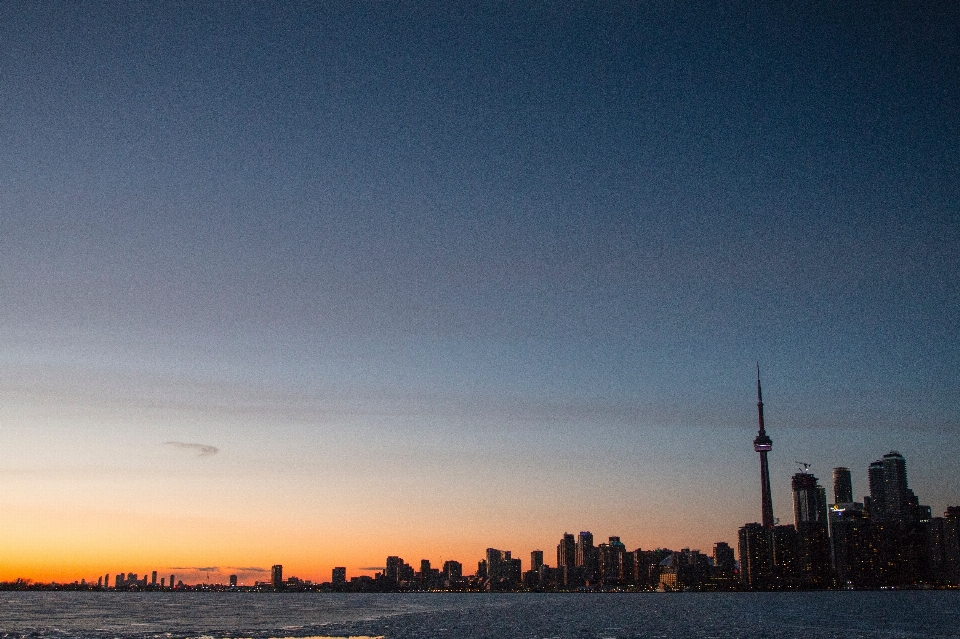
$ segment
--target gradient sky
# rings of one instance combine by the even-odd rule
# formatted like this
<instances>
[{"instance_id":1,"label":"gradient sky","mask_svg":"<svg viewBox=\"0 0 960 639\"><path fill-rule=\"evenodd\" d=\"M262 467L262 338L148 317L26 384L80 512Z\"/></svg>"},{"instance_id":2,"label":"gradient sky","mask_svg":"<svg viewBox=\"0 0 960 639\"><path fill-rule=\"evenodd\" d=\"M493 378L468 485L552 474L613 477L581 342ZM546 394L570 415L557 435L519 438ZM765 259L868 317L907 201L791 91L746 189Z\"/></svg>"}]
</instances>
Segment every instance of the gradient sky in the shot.
<instances>
[{"instance_id":1,"label":"gradient sky","mask_svg":"<svg viewBox=\"0 0 960 639\"><path fill-rule=\"evenodd\" d=\"M457 559L471 572L487 546L510 549L526 563L531 549L543 549L550 565L563 532L620 535L629 547L710 548L760 516L754 366L762 366L776 516L792 523L789 477L804 460L831 493L830 468L850 466L856 495L866 494L866 466L893 448L906 456L911 487L937 514L960 500L960 9L955 3L829 2L769 7L750 2L533 3L309 3L45 2L0 5L0 578L75 579L155 569L194 580L237 572L249 584L274 562L301 578L328 580L336 564L357 575L395 553L410 561Z\"/></svg>"}]
</instances>

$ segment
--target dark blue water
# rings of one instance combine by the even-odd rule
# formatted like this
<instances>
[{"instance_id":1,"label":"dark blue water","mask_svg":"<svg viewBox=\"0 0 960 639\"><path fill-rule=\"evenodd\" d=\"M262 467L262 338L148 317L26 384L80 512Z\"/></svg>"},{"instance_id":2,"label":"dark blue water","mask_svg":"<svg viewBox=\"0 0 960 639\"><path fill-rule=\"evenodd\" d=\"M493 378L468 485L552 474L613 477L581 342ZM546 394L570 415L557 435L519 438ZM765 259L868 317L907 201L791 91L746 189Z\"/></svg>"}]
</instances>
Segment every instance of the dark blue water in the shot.
<instances>
[{"instance_id":1,"label":"dark blue water","mask_svg":"<svg viewBox=\"0 0 960 639\"><path fill-rule=\"evenodd\" d=\"M34 638L230 638L383 636L387 638L486 637L550 638L633 638L688 637L697 639L742 638L923 638L960 637L960 591L886 592L608 594L370 594L158 593L84 593L0 592L0 637Z\"/></svg>"}]
</instances>

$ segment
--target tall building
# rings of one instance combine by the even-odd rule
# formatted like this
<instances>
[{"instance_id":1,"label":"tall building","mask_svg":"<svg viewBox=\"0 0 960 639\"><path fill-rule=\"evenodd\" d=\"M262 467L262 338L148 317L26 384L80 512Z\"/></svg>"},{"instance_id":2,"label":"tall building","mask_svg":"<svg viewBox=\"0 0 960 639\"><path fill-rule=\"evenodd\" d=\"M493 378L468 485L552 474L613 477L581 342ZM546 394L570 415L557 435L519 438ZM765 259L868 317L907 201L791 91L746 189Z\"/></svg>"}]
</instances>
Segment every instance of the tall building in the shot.
<instances>
[{"instance_id":1,"label":"tall building","mask_svg":"<svg viewBox=\"0 0 960 639\"><path fill-rule=\"evenodd\" d=\"M578 536L576 546L576 566L588 566L592 560L592 554L594 549L593 536L591 532L587 531L581 531Z\"/></svg>"},{"instance_id":2,"label":"tall building","mask_svg":"<svg viewBox=\"0 0 960 639\"><path fill-rule=\"evenodd\" d=\"M624 557L627 553L624 545L618 537L610 537L609 543L601 543L596 549L597 564L596 577L598 581L608 585L615 585L625 580Z\"/></svg>"},{"instance_id":3,"label":"tall building","mask_svg":"<svg viewBox=\"0 0 960 639\"><path fill-rule=\"evenodd\" d=\"M574 585L574 580L576 564L576 540L573 534L565 533L557 547L557 580L559 584L565 586Z\"/></svg>"},{"instance_id":4,"label":"tall building","mask_svg":"<svg viewBox=\"0 0 960 639\"><path fill-rule=\"evenodd\" d=\"M450 560L444 562L443 571L444 578L451 581L456 581L462 579L462 564L456 561Z\"/></svg>"},{"instance_id":5,"label":"tall building","mask_svg":"<svg viewBox=\"0 0 960 639\"><path fill-rule=\"evenodd\" d=\"M912 492L908 489L905 459L899 452L892 451L882 457L885 505L884 512L887 518L903 519L908 516Z\"/></svg>"},{"instance_id":6,"label":"tall building","mask_svg":"<svg viewBox=\"0 0 960 639\"><path fill-rule=\"evenodd\" d=\"M522 573L520 560L512 558L512 551L504 551L489 547L486 552L486 571L491 585L491 589L511 587L521 581Z\"/></svg>"},{"instance_id":7,"label":"tall building","mask_svg":"<svg viewBox=\"0 0 960 639\"><path fill-rule=\"evenodd\" d=\"M767 527L759 523L749 523L739 529L738 535L740 562L740 574L743 585L753 589L769 587L772 570L773 553L772 542L772 527Z\"/></svg>"},{"instance_id":8,"label":"tall building","mask_svg":"<svg viewBox=\"0 0 960 639\"><path fill-rule=\"evenodd\" d=\"M716 577L723 579L730 579L734 576L735 560L734 550L725 542L717 542L714 546L713 552L714 570Z\"/></svg>"},{"instance_id":9,"label":"tall building","mask_svg":"<svg viewBox=\"0 0 960 639\"><path fill-rule=\"evenodd\" d=\"M854 502L850 468L842 467L833 468L834 496L834 504L846 504Z\"/></svg>"},{"instance_id":10,"label":"tall building","mask_svg":"<svg viewBox=\"0 0 960 639\"><path fill-rule=\"evenodd\" d=\"M531 552L531 570L537 571L544 565L543 554L543 550L535 550Z\"/></svg>"},{"instance_id":11,"label":"tall building","mask_svg":"<svg viewBox=\"0 0 960 639\"><path fill-rule=\"evenodd\" d=\"M282 569L282 565L273 565L271 569L271 583L274 588L281 588L283 585Z\"/></svg>"},{"instance_id":12,"label":"tall building","mask_svg":"<svg viewBox=\"0 0 960 639\"><path fill-rule=\"evenodd\" d=\"M807 471L806 466L803 471L794 475L792 479L796 531L799 544L800 571L798 575L804 586L822 587L828 585L831 571L830 541L828 534L827 510L825 489L819 485L816 477Z\"/></svg>"},{"instance_id":13,"label":"tall building","mask_svg":"<svg viewBox=\"0 0 960 639\"><path fill-rule=\"evenodd\" d=\"M576 540L573 534L565 533L557 547L557 565L560 567L572 567L576 566Z\"/></svg>"},{"instance_id":14,"label":"tall building","mask_svg":"<svg viewBox=\"0 0 960 639\"><path fill-rule=\"evenodd\" d=\"M235 588L238 584L238 576L235 574L231 574L229 577L229 583L230 587L234 587Z\"/></svg>"},{"instance_id":15,"label":"tall building","mask_svg":"<svg viewBox=\"0 0 960 639\"><path fill-rule=\"evenodd\" d=\"M827 511L825 489L819 485L816 476L806 471L794 474L791 484L792 485L795 517L795 523L799 529L800 523L818 523L825 526L827 519Z\"/></svg>"},{"instance_id":16,"label":"tall building","mask_svg":"<svg viewBox=\"0 0 960 639\"><path fill-rule=\"evenodd\" d=\"M949 506L943 515L944 523L944 568L947 582L953 585L960 585L960 506Z\"/></svg>"},{"instance_id":17,"label":"tall building","mask_svg":"<svg viewBox=\"0 0 960 639\"><path fill-rule=\"evenodd\" d=\"M870 494L869 504L869 514L870 518L878 521L884 520L886 499L885 493L884 470L882 460L878 460L871 463L868 470L868 482Z\"/></svg>"},{"instance_id":18,"label":"tall building","mask_svg":"<svg viewBox=\"0 0 960 639\"><path fill-rule=\"evenodd\" d=\"M754 449L760 456L761 494L762 526L769 529L774 526L774 521L768 461L767 456L772 447L772 440L765 432L762 396L760 379L759 364L757 364L757 387L759 432L754 441Z\"/></svg>"},{"instance_id":19,"label":"tall building","mask_svg":"<svg viewBox=\"0 0 960 639\"><path fill-rule=\"evenodd\" d=\"M334 567L332 570L332 584L336 586L340 585L344 585L346 582L346 567Z\"/></svg>"},{"instance_id":20,"label":"tall building","mask_svg":"<svg viewBox=\"0 0 960 639\"><path fill-rule=\"evenodd\" d=\"M157 571L152 571L151 584L154 586L158 585L157 584Z\"/></svg>"}]
</instances>

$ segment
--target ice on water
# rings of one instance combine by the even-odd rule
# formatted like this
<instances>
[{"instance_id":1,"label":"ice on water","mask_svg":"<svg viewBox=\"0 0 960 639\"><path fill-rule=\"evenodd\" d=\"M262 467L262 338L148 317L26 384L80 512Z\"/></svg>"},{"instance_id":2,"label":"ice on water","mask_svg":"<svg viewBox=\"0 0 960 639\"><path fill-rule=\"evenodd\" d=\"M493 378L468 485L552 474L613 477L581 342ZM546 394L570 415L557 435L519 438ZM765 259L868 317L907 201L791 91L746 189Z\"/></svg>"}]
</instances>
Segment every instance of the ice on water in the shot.
<instances>
[{"instance_id":1,"label":"ice on water","mask_svg":"<svg viewBox=\"0 0 960 639\"><path fill-rule=\"evenodd\" d=\"M890 591L885 592L534 594L466 594L444 593L405 594L261 593L82 593L22 592L0 594L0 639L317 639L374 638L391 639L457 637L472 639L515 637L526 639L617 639L689 637L693 639L739 638L744 639L887 639L956 637L960 622L960 599L955 591Z\"/></svg>"}]
</instances>

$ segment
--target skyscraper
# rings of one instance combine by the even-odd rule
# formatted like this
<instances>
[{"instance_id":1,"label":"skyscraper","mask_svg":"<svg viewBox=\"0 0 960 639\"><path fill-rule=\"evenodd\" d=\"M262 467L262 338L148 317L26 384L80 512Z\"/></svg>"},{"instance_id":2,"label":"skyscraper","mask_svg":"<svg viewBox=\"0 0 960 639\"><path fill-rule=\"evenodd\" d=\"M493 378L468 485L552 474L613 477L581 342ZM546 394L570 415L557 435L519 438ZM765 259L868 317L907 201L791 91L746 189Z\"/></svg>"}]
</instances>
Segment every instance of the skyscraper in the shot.
<instances>
[{"instance_id":1,"label":"skyscraper","mask_svg":"<svg viewBox=\"0 0 960 639\"><path fill-rule=\"evenodd\" d=\"M398 583L401 579L402 567L404 563L401 557L395 556L387 556L384 574L385 578L393 582Z\"/></svg>"},{"instance_id":2,"label":"skyscraper","mask_svg":"<svg viewBox=\"0 0 960 639\"><path fill-rule=\"evenodd\" d=\"M749 523L739 529L739 550L741 569L740 573L743 584L749 588L764 588L769 586L772 571L773 553L773 527L768 528L758 523Z\"/></svg>"},{"instance_id":3,"label":"skyscraper","mask_svg":"<svg viewBox=\"0 0 960 639\"><path fill-rule=\"evenodd\" d=\"M846 504L854 502L853 495L851 473L849 469L845 467L838 467L833 469L834 495L834 504Z\"/></svg>"},{"instance_id":4,"label":"skyscraper","mask_svg":"<svg viewBox=\"0 0 960 639\"><path fill-rule=\"evenodd\" d=\"M882 457L883 471L884 494L886 502L884 506L885 517L900 519L906 517L908 513L912 494L907 485L907 477L905 459L899 452L892 451Z\"/></svg>"},{"instance_id":5,"label":"skyscraper","mask_svg":"<svg viewBox=\"0 0 960 639\"><path fill-rule=\"evenodd\" d=\"M557 547L557 581L563 585L573 585L576 562L576 541L574 535L570 533L565 533Z\"/></svg>"},{"instance_id":6,"label":"skyscraper","mask_svg":"<svg viewBox=\"0 0 960 639\"><path fill-rule=\"evenodd\" d=\"M871 463L868 470L868 479L870 495L869 506L869 514L871 518L878 521L882 521L885 516L885 509L886 501L883 463L880 459Z\"/></svg>"},{"instance_id":7,"label":"skyscraper","mask_svg":"<svg viewBox=\"0 0 960 639\"><path fill-rule=\"evenodd\" d=\"M808 471L805 464L803 471L794 475L792 479L796 531L799 544L799 576L807 586L823 587L828 583L831 569L830 544L827 529L827 510L825 489L819 485L816 477Z\"/></svg>"},{"instance_id":8,"label":"skyscraper","mask_svg":"<svg viewBox=\"0 0 960 639\"><path fill-rule=\"evenodd\" d=\"M759 432L754 441L754 450L760 454L761 491L762 525L770 530L774 525L774 520L767 454L772 448L772 440L766 433L764 423L763 407L759 367L758 363L757 368L757 383Z\"/></svg>"},{"instance_id":9,"label":"skyscraper","mask_svg":"<svg viewBox=\"0 0 960 639\"><path fill-rule=\"evenodd\" d=\"M281 588L283 585L282 569L282 565L273 565L271 569L271 582L274 588Z\"/></svg>"},{"instance_id":10,"label":"skyscraper","mask_svg":"<svg viewBox=\"0 0 960 639\"><path fill-rule=\"evenodd\" d=\"M573 534L565 533L557 547L557 563L558 567L574 567L576 564L576 540Z\"/></svg>"},{"instance_id":11,"label":"skyscraper","mask_svg":"<svg viewBox=\"0 0 960 639\"><path fill-rule=\"evenodd\" d=\"M805 470L792 476L792 483L795 517L795 523L799 529L801 524L810 523L817 523L826 526L827 514L825 492L824 488L819 485L816 477Z\"/></svg>"},{"instance_id":12,"label":"skyscraper","mask_svg":"<svg viewBox=\"0 0 960 639\"><path fill-rule=\"evenodd\" d=\"M531 552L531 570L538 571L542 567L544 563L542 550L535 550Z\"/></svg>"}]
</instances>

